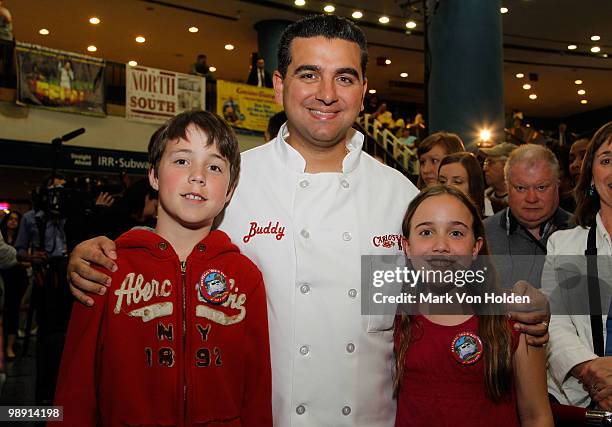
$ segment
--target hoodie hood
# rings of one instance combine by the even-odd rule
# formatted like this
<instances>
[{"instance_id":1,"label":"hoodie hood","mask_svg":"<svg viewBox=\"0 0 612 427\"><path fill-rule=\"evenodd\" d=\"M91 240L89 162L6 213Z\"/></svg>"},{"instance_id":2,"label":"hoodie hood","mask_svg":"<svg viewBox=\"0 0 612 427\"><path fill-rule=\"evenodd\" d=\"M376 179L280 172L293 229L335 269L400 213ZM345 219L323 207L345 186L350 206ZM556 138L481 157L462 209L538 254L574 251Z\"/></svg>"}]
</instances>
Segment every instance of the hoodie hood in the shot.
<instances>
[{"instance_id":1,"label":"hoodie hood","mask_svg":"<svg viewBox=\"0 0 612 427\"><path fill-rule=\"evenodd\" d=\"M118 251L125 249L141 249L147 251L154 257L160 259L167 259L177 257L176 253L169 242L159 235L152 228L133 228L119 237L116 241L116 246ZM207 260L231 252L239 253L238 247L232 243L229 237L223 232L219 230L213 230L194 247L188 259L196 254L203 255Z\"/></svg>"}]
</instances>

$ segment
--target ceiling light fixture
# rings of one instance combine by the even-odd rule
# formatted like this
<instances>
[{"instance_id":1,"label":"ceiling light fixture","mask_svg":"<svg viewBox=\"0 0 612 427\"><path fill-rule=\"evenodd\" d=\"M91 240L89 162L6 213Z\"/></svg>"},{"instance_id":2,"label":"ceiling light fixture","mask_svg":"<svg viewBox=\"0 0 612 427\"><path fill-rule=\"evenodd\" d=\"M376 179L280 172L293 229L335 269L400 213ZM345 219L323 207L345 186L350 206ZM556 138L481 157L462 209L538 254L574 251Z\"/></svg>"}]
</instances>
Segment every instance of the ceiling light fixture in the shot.
<instances>
[{"instance_id":1,"label":"ceiling light fixture","mask_svg":"<svg viewBox=\"0 0 612 427\"><path fill-rule=\"evenodd\" d=\"M87 47L87 50L90 52L95 52L97 51L97 47L93 45L91 45Z\"/></svg>"},{"instance_id":2,"label":"ceiling light fixture","mask_svg":"<svg viewBox=\"0 0 612 427\"><path fill-rule=\"evenodd\" d=\"M382 24L386 24L390 22L390 21L389 17L385 16L381 16L378 21Z\"/></svg>"},{"instance_id":3,"label":"ceiling light fixture","mask_svg":"<svg viewBox=\"0 0 612 427\"><path fill-rule=\"evenodd\" d=\"M589 102L585 99L583 99L579 102L582 104L586 104Z\"/></svg>"},{"instance_id":4,"label":"ceiling light fixture","mask_svg":"<svg viewBox=\"0 0 612 427\"><path fill-rule=\"evenodd\" d=\"M91 17L89 20L90 23L94 25L96 25L100 23L101 22L99 18L95 17Z\"/></svg>"},{"instance_id":5,"label":"ceiling light fixture","mask_svg":"<svg viewBox=\"0 0 612 427\"><path fill-rule=\"evenodd\" d=\"M533 93L529 95L529 97L532 101L533 100L537 99L537 95Z\"/></svg>"},{"instance_id":6,"label":"ceiling light fixture","mask_svg":"<svg viewBox=\"0 0 612 427\"><path fill-rule=\"evenodd\" d=\"M50 33L48 29L44 28L39 30L39 34L44 35L48 35Z\"/></svg>"},{"instance_id":7,"label":"ceiling light fixture","mask_svg":"<svg viewBox=\"0 0 612 427\"><path fill-rule=\"evenodd\" d=\"M403 73L400 73L400 77L405 78L407 78L409 74L405 72L401 72Z\"/></svg>"},{"instance_id":8,"label":"ceiling light fixture","mask_svg":"<svg viewBox=\"0 0 612 427\"><path fill-rule=\"evenodd\" d=\"M217 70L216 67L212 66L210 66L209 69L210 72L215 72Z\"/></svg>"},{"instance_id":9,"label":"ceiling light fixture","mask_svg":"<svg viewBox=\"0 0 612 427\"><path fill-rule=\"evenodd\" d=\"M406 23L406 27L409 29L413 29L416 28L417 24L415 21L411 20Z\"/></svg>"},{"instance_id":10,"label":"ceiling light fixture","mask_svg":"<svg viewBox=\"0 0 612 427\"><path fill-rule=\"evenodd\" d=\"M371 94L375 94L377 91L374 89L370 89L368 92Z\"/></svg>"},{"instance_id":11,"label":"ceiling light fixture","mask_svg":"<svg viewBox=\"0 0 612 427\"><path fill-rule=\"evenodd\" d=\"M514 76L519 79L525 78L523 77L525 76L524 73L518 73Z\"/></svg>"},{"instance_id":12,"label":"ceiling light fixture","mask_svg":"<svg viewBox=\"0 0 612 427\"><path fill-rule=\"evenodd\" d=\"M225 49L229 51L234 50L234 45L230 44L226 44L224 47Z\"/></svg>"},{"instance_id":13,"label":"ceiling light fixture","mask_svg":"<svg viewBox=\"0 0 612 427\"><path fill-rule=\"evenodd\" d=\"M300 7L305 5L306 4L305 0L295 0L294 3L296 6L300 6Z\"/></svg>"},{"instance_id":14,"label":"ceiling light fixture","mask_svg":"<svg viewBox=\"0 0 612 427\"><path fill-rule=\"evenodd\" d=\"M335 11L335 7L332 5L329 4L325 6L323 10L328 13L333 13Z\"/></svg>"},{"instance_id":15,"label":"ceiling light fixture","mask_svg":"<svg viewBox=\"0 0 612 427\"><path fill-rule=\"evenodd\" d=\"M592 53L599 53L601 50L602 49L598 46L594 46L590 49Z\"/></svg>"},{"instance_id":16,"label":"ceiling light fixture","mask_svg":"<svg viewBox=\"0 0 612 427\"><path fill-rule=\"evenodd\" d=\"M590 37L590 40L593 41L598 41L602 38L598 35L594 35Z\"/></svg>"},{"instance_id":17,"label":"ceiling light fixture","mask_svg":"<svg viewBox=\"0 0 612 427\"><path fill-rule=\"evenodd\" d=\"M500 10L501 14L507 14L509 10L507 7L501 7Z\"/></svg>"},{"instance_id":18,"label":"ceiling light fixture","mask_svg":"<svg viewBox=\"0 0 612 427\"><path fill-rule=\"evenodd\" d=\"M392 62L390 59L386 59L385 62L386 65L390 65Z\"/></svg>"},{"instance_id":19,"label":"ceiling light fixture","mask_svg":"<svg viewBox=\"0 0 612 427\"><path fill-rule=\"evenodd\" d=\"M567 46L568 51L569 50L573 50L577 49L577 46L573 44L571 44Z\"/></svg>"},{"instance_id":20,"label":"ceiling light fixture","mask_svg":"<svg viewBox=\"0 0 612 427\"><path fill-rule=\"evenodd\" d=\"M192 26L187 30L192 33L197 33L199 30L199 28L194 26Z\"/></svg>"},{"instance_id":21,"label":"ceiling light fixture","mask_svg":"<svg viewBox=\"0 0 612 427\"><path fill-rule=\"evenodd\" d=\"M525 84L521 87L525 90L527 90L531 89L531 85L527 83Z\"/></svg>"},{"instance_id":22,"label":"ceiling light fixture","mask_svg":"<svg viewBox=\"0 0 612 427\"><path fill-rule=\"evenodd\" d=\"M586 90L582 89L581 89L577 91L578 95L582 95L586 94Z\"/></svg>"},{"instance_id":23,"label":"ceiling light fixture","mask_svg":"<svg viewBox=\"0 0 612 427\"><path fill-rule=\"evenodd\" d=\"M138 65L137 61L133 60L130 60L128 63L129 66L134 67Z\"/></svg>"},{"instance_id":24,"label":"ceiling light fixture","mask_svg":"<svg viewBox=\"0 0 612 427\"><path fill-rule=\"evenodd\" d=\"M355 19L361 19L363 17L363 13L360 11L354 11L351 16Z\"/></svg>"},{"instance_id":25,"label":"ceiling light fixture","mask_svg":"<svg viewBox=\"0 0 612 427\"><path fill-rule=\"evenodd\" d=\"M582 80L578 79L573 82L577 85L581 85L583 82Z\"/></svg>"},{"instance_id":26,"label":"ceiling light fixture","mask_svg":"<svg viewBox=\"0 0 612 427\"><path fill-rule=\"evenodd\" d=\"M136 42L139 43L144 43L146 41L145 37L141 36L137 36L135 39Z\"/></svg>"}]
</instances>

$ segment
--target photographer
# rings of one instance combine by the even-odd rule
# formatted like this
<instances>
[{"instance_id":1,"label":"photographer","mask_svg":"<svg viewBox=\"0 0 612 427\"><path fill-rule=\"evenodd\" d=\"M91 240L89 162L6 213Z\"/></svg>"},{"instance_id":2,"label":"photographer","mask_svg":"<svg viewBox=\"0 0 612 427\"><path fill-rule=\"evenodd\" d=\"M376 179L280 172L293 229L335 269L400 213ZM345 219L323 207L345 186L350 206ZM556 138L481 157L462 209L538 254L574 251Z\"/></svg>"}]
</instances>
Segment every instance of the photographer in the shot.
<instances>
[{"instance_id":1,"label":"photographer","mask_svg":"<svg viewBox=\"0 0 612 427\"><path fill-rule=\"evenodd\" d=\"M65 183L64 176L54 173L44 180L43 184L33 195L33 209L24 214L15 245L20 260L32 263L34 272L33 303L37 312L38 333L36 351L37 376L36 381L36 401L37 405L50 404L53 400L54 390L72 301L66 281L66 268L67 260L66 237L64 229L65 221L58 208L62 188Z\"/></svg>"}]
</instances>

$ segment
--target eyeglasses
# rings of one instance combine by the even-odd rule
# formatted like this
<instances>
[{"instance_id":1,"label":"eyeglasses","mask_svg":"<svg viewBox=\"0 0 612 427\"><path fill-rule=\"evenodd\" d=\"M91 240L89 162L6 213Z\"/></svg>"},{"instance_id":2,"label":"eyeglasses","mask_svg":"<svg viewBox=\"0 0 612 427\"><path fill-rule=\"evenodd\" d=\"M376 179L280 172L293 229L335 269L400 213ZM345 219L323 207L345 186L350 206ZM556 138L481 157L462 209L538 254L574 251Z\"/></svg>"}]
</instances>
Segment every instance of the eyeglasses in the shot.
<instances>
[{"instance_id":1,"label":"eyeglasses","mask_svg":"<svg viewBox=\"0 0 612 427\"><path fill-rule=\"evenodd\" d=\"M486 158L483 163L483 167L489 165L491 165L497 162L505 162L506 160L505 156L500 158L496 158L490 159L492 158Z\"/></svg>"}]
</instances>

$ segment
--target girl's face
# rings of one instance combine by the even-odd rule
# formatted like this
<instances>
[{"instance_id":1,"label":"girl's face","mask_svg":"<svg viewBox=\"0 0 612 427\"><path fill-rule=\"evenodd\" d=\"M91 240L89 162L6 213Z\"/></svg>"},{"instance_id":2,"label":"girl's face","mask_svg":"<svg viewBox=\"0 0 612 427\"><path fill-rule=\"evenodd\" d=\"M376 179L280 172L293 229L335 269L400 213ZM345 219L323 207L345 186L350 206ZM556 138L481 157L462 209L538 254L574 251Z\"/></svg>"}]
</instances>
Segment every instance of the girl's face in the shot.
<instances>
[{"instance_id":1,"label":"girl's face","mask_svg":"<svg viewBox=\"0 0 612 427\"><path fill-rule=\"evenodd\" d=\"M601 205L612 209L612 138L602 144L595 152L593 162L593 182L600 197Z\"/></svg>"},{"instance_id":2,"label":"girl's face","mask_svg":"<svg viewBox=\"0 0 612 427\"><path fill-rule=\"evenodd\" d=\"M445 148L440 144L436 144L430 151L420 156L419 161L421 177L426 186L428 186L436 183L438 178L438 170L440 161L448 154Z\"/></svg>"},{"instance_id":3,"label":"girl's face","mask_svg":"<svg viewBox=\"0 0 612 427\"><path fill-rule=\"evenodd\" d=\"M467 256L472 257L478 255L483 243L483 237L475 239L473 229L473 218L471 212L458 198L448 194L440 194L426 199L418 206L411 220L409 238L402 241L405 253L410 257L426 256Z\"/></svg>"},{"instance_id":4,"label":"girl's face","mask_svg":"<svg viewBox=\"0 0 612 427\"><path fill-rule=\"evenodd\" d=\"M15 230L18 228L19 224L19 219L17 214L13 213L11 213L8 219L7 224L7 229L11 230Z\"/></svg>"},{"instance_id":5,"label":"girl's face","mask_svg":"<svg viewBox=\"0 0 612 427\"><path fill-rule=\"evenodd\" d=\"M470 195L469 188L469 180L468 173L464 166L458 162L446 164L439 168L439 172L438 181L440 184L444 184L456 187L458 189L468 196Z\"/></svg>"}]
</instances>

